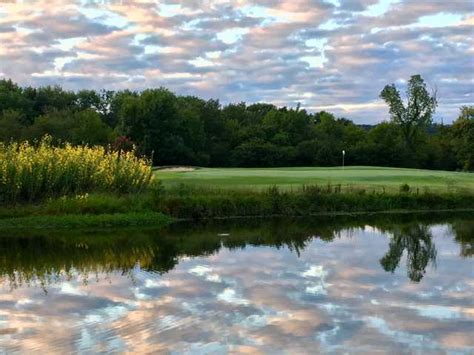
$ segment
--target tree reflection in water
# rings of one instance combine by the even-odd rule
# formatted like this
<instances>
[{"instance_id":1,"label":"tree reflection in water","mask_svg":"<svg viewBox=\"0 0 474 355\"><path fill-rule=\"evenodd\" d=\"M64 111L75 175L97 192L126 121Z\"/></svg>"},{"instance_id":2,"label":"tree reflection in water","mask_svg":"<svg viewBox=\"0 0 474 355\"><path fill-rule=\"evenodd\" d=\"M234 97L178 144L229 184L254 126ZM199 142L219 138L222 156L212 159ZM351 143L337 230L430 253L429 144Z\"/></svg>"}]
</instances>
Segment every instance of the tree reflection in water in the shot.
<instances>
[{"instance_id":1,"label":"tree reflection in water","mask_svg":"<svg viewBox=\"0 0 474 355\"><path fill-rule=\"evenodd\" d=\"M468 220L466 221L456 221L451 224L451 228L450 232L454 235L456 240L461 246L460 255L464 257L469 257L474 255L474 220Z\"/></svg>"},{"instance_id":2,"label":"tree reflection in water","mask_svg":"<svg viewBox=\"0 0 474 355\"><path fill-rule=\"evenodd\" d=\"M366 220L362 218L347 221L329 219L305 221L301 220L239 222L206 226L198 225L178 225L169 231L123 229L114 231L88 232L77 231L68 233L48 231L0 235L0 283L9 284L11 288L32 285L38 285L46 291L46 285L77 277L87 283L89 277L103 277L118 272L128 276L133 280L133 271L138 266L143 270L159 273L165 273L173 269L183 257L210 256L224 248L231 250L244 249L249 246L270 246L278 249L284 247L299 255L313 240L318 239L329 243L341 237L352 238L353 233L369 224L383 233L392 235L388 251L379 261L385 271L394 272L399 265L405 251L407 256L407 273L410 280L420 283L429 264L436 264L436 250L430 230L431 220L426 221L400 220L397 224L392 217L386 219ZM451 234L460 245L462 257L472 256L473 246L473 223L469 219L456 219L448 223ZM228 232L226 237L219 234L223 231Z\"/></svg>"},{"instance_id":3,"label":"tree reflection in water","mask_svg":"<svg viewBox=\"0 0 474 355\"><path fill-rule=\"evenodd\" d=\"M405 249L407 253L407 274L411 281L420 282L426 272L426 269L430 261L435 267L436 263L436 248L428 225L417 224L406 226L394 231L392 238L389 244L389 251L379 260L385 271L393 273L399 265Z\"/></svg>"}]
</instances>

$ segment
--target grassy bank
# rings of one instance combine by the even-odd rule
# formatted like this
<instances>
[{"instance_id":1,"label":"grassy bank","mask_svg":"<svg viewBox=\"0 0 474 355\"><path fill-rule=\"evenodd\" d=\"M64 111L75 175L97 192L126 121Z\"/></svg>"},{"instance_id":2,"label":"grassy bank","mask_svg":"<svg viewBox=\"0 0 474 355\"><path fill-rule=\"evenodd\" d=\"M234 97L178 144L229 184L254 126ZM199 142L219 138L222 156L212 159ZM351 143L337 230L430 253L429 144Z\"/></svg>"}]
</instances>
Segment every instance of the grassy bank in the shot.
<instances>
[{"instance_id":1,"label":"grassy bank","mask_svg":"<svg viewBox=\"0 0 474 355\"><path fill-rule=\"evenodd\" d=\"M379 192L398 192L400 185L407 184L414 190L429 191L435 193L458 192L469 192L474 193L474 174L469 173L397 168L353 166L343 169L339 167L331 167L265 168L254 169L244 168L201 168L190 171L177 171L172 169L156 170L154 175L163 182L165 188L184 184L199 187L213 187L221 189L240 189L263 190L275 185L284 190L298 189L303 185L340 185L344 191L350 191L356 189L362 189Z\"/></svg>"},{"instance_id":2,"label":"grassy bank","mask_svg":"<svg viewBox=\"0 0 474 355\"><path fill-rule=\"evenodd\" d=\"M474 210L474 194L420 192L409 187L396 193L386 192L369 192L363 189L344 192L340 186L320 186L314 185L291 190L286 190L275 187L263 190L228 189L208 188L185 185L165 188L159 184L142 193L122 195L102 194L51 199L38 204L22 204L0 207L0 228L46 228L99 227L145 225L159 226L168 224L174 219L190 219L195 220L215 218L286 216L303 216L327 214L362 213L370 213L392 211Z\"/></svg>"},{"instance_id":3,"label":"grassy bank","mask_svg":"<svg viewBox=\"0 0 474 355\"><path fill-rule=\"evenodd\" d=\"M466 209L474 209L474 194L415 192L408 191L395 193L371 192L364 190L354 190L350 192L343 192L339 186L308 186L290 191L272 187L266 190L236 190L209 188L201 188L184 185L167 189L153 199L153 208L168 215L178 218L190 218L195 219L229 217L270 216L303 216L333 213L349 213L395 211L424 211Z\"/></svg>"},{"instance_id":4,"label":"grassy bank","mask_svg":"<svg viewBox=\"0 0 474 355\"><path fill-rule=\"evenodd\" d=\"M9 163L4 162L0 197L0 229L15 228L98 228L120 226L162 226L170 223L174 219L188 219L193 220L238 217L301 216L328 214L366 213L399 211L474 210L474 175L465 173L424 171L408 169L353 167L342 170L338 168L239 169L200 169L182 172L172 171L155 171L155 179L151 180L151 169L146 160L136 158L133 154L123 155L97 148L64 146L54 148L46 141L42 141L38 146L32 147L27 144L3 146L3 152ZM106 169L101 165L108 161Z\"/></svg>"}]
</instances>

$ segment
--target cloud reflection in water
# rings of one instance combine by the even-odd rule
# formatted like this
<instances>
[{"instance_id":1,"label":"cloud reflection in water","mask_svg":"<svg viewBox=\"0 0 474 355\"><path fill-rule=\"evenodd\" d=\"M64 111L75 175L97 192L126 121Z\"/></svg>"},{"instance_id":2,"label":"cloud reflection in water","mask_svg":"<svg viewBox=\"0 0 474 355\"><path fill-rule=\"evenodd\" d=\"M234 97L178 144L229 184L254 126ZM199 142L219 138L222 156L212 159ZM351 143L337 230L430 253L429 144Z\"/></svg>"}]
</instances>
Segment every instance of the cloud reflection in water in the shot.
<instances>
[{"instance_id":1,"label":"cloud reflection in water","mask_svg":"<svg viewBox=\"0 0 474 355\"><path fill-rule=\"evenodd\" d=\"M402 352L411 351L458 351L468 353L474 351L474 342L470 334L474 320L473 291L473 260L466 255L470 241L462 232L456 234L456 224L462 223L464 232L471 222L464 220L435 226L418 222L331 229L327 226L273 225L265 224L259 227L234 227L228 237L220 238L213 228L190 231L185 235L175 231L164 235L139 235L133 244L121 249L117 244L125 241L119 234L112 243L106 237L88 240L89 246L80 253L64 238L61 242L42 236L32 237L36 242L15 237L0 238L0 244L6 252L1 262L2 286L0 293L0 347L6 351L78 352L145 352L174 351L182 353L269 352L313 353L320 351ZM39 249L43 258L34 256ZM55 254L54 246L62 252Z\"/></svg>"}]
</instances>

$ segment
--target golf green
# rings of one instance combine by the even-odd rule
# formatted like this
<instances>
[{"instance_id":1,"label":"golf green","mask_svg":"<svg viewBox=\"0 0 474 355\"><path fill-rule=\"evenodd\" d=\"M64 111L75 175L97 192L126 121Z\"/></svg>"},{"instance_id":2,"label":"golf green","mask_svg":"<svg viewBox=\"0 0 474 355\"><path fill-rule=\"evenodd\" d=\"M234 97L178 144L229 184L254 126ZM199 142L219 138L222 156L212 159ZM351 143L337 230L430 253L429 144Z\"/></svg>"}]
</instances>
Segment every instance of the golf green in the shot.
<instances>
[{"instance_id":1,"label":"golf green","mask_svg":"<svg viewBox=\"0 0 474 355\"><path fill-rule=\"evenodd\" d=\"M316 167L270 168L210 168L184 169L175 168L167 169L157 169L155 173L157 178L166 186L182 184L223 188L232 188L259 189L271 186L277 186L284 189L296 188L305 185L341 185L343 189L358 188L393 191L398 190L400 185L408 184L412 190L417 188L421 191L445 192L452 191L474 191L474 173L398 168L353 166L344 168L338 167Z\"/></svg>"}]
</instances>

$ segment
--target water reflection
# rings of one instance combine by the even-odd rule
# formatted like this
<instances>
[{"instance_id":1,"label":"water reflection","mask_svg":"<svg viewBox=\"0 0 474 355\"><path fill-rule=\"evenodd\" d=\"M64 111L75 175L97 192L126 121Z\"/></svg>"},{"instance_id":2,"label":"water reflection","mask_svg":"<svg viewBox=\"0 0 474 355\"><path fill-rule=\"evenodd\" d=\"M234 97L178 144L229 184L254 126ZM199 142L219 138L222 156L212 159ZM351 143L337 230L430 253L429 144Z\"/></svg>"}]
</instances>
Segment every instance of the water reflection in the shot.
<instances>
[{"instance_id":1,"label":"water reflection","mask_svg":"<svg viewBox=\"0 0 474 355\"><path fill-rule=\"evenodd\" d=\"M217 253L223 248L231 250L244 249L248 246L270 246L279 249L283 247L299 255L315 238L329 243L341 237L341 231L350 236L356 231L364 228L366 224L351 220L336 224L334 220L325 219L311 222L298 220L288 221L246 221L244 228L240 222L196 226L183 224L164 231L151 229L139 230L124 229L115 231L69 233L33 232L11 232L0 236L0 277L8 280L12 288L37 282L46 290L46 285L61 279L61 275L70 280L72 273L80 272L85 284L91 274L107 273L119 271L125 275L138 266L142 270L165 273L173 269L182 257L199 256L209 256ZM372 220L372 227L380 229L390 240L386 253L380 259L380 263L385 271L393 273L399 266L405 252L407 275L412 282L420 282L429 264L435 266L437 253L429 222L407 221L402 217L397 224L379 219ZM474 248L474 224L470 220L454 221L450 225L450 231L460 246L460 255L464 257L472 256ZM228 233L220 233L223 229Z\"/></svg>"},{"instance_id":2,"label":"water reflection","mask_svg":"<svg viewBox=\"0 0 474 355\"><path fill-rule=\"evenodd\" d=\"M467 220L462 222L458 221L453 222L450 226L451 229L450 233L455 236L456 241L460 244L461 248L460 255L466 257L474 255L474 220Z\"/></svg>"},{"instance_id":3,"label":"water reflection","mask_svg":"<svg viewBox=\"0 0 474 355\"><path fill-rule=\"evenodd\" d=\"M380 259L380 263L385 271L394 272L399 265L404 251L406 250L406 254L407 273L410 280L417 282L421 281L429 263L435 264L436 260L436 248L428 225L416 224L414 225L404 226L393 231L393 235L389 244L389 251Z\"/></svg>"},{"instance_id":4,"label":"water reflection","mask_svg":"<svg viewBox=\"0 0 474 355\"><path fill-rule=\"evenodd\" d=\"M281 221L240 221L202 225L176 225L165 231L149 229L94 232L13 232L0 236L0 352L94 353L99 352L255 353L376 352L439 352L473 353L474 343L471 334L474 318L472 295L474 291L472 254L474 225L471 216L439 217L388 216L384 218L348 218Z\"/></svg>"}]
</instances>

